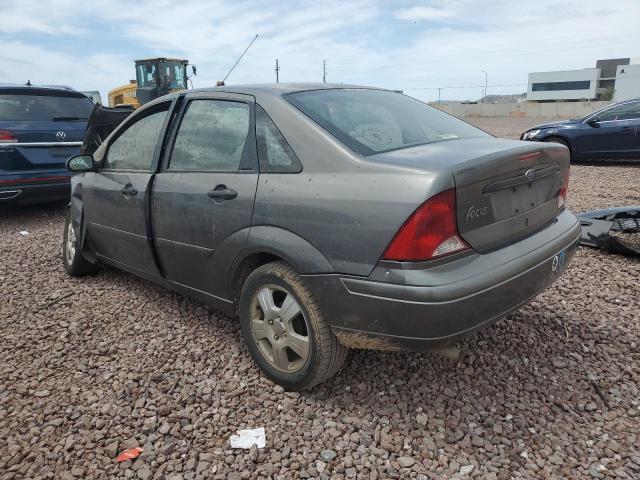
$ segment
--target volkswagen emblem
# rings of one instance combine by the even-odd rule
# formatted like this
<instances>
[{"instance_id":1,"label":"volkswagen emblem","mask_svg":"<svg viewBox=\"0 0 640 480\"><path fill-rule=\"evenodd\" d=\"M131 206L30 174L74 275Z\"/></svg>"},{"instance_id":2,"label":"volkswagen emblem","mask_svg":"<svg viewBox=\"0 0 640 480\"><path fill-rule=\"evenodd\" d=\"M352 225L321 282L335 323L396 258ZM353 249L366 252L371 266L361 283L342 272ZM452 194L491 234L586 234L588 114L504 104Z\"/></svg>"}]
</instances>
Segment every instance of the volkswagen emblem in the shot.
<instances>
[{"instance_id":1,"label":"volkswagen emblem","mask_svg":"<svg viewBox=\"0 0 640 480\"><path fill-rule=\"evenodd\" d=\"M531 180L532 179L535 177L536 173L534 169L530 169L525 172L525 174L526 178Z\"/></svg>"},{"instance_id":2,"label":"volkswagen emblem","mask_svg":"<svg viewBox=\"0 0 640 480\"><path fill-rule=\"evenodd\" d=\"M56 139L59 141L64 141L66 138L66 133L63 131L58 131L56 134Z\"/></svg>"}]
</instances>

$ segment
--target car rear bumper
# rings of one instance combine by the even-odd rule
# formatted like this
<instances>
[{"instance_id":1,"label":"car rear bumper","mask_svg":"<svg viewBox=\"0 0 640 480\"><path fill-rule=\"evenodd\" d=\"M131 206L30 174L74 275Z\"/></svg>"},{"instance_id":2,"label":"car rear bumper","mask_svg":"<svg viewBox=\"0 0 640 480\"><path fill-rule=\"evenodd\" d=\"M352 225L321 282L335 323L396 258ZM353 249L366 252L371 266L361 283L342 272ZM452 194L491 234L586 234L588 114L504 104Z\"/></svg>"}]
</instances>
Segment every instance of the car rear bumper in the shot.
<instances>
[{"instance_id":1,"label":"car rear bumper","mask_svg":"<svg viewBox=\"0 0 640 480\"><path fill-rule=\"evenodd\" d=\"M570 213L565 210L554 223L532 236L501 249L483 255L475 254L447 263L428 268L409 270L405 268L400 276L387 265L379 268L367 279L330 274L304 276L324 314L341 342L350 347L389 350L422 350L441 346L491 324L529 301L558 278L572 258L579 243L580 233L579 221ZM396 280L403 277L403 283L392 283L381 281L385 276Z\"/></svg>"},{"instance_id":2,"label":"car rear bumper","mask_svg":"<svg viewBox=\"0 0 640 480\"><path fill-rule=\"evenodd\" d=\"M70 172L53 172L44 174L32 175L23 178L19 178L14 175L0 175L0 204L6 203L23 204L62 200L70 197Z\"/></svg>"}]
</instances>

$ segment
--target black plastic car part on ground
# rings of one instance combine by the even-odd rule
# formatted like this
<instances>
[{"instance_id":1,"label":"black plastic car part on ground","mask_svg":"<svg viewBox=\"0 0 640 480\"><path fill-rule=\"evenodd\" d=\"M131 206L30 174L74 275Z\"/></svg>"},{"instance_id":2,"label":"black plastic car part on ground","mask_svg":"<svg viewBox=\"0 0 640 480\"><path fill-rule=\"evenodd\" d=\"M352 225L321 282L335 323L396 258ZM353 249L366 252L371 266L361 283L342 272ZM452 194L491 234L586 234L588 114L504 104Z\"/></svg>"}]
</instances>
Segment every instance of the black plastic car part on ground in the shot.
<instances>
[{"instance_id":1,"label":"black plastic car part on ground","mask_svg":"<svg viewBox=\"0 0 640 480\"><path fill-rule=\"evenodd\" d=\"M582 230L581 243L583 245L633 257L640 257L640 205L634 206L610 208L586 212L578 215Z\"/></svg>"}]
</instances>

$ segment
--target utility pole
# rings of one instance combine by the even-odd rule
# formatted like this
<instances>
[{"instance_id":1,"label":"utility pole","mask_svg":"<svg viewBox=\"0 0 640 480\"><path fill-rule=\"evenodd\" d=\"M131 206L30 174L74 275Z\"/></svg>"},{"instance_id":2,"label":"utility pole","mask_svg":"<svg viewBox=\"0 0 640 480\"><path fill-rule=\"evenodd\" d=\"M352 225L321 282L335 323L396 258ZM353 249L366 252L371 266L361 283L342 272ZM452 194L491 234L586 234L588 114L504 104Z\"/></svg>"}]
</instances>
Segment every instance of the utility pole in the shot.
<instances>
[{"instance_id":1,"label":"utility pole","mask_svg":"<svg viewBox=\"0 0 640 480\"><path fill-rule=\"evenodd\" d=\"M487 95L487 82L488 76L487 72L483 70L483 72L485 76L485 84L484 93L482 101L483 104Z\"/></svg>"},{"instance_id":2,"label":"utility pole","mask_svg":"<svg viewBox=\"0 0 640 480\"><path fill-rule=\"evenodd\" d=\"M274 70L276 74L276 83L279 83L279 72L280 68L278 63L278 59L276 59L275 64L275 68Z\"/></svg>"},{"instance_id":3,"label":"utility pole","mask_svg":"<svg viewBox=\"0 0 640 480\"><path fill-rule=\"evenodd\" d=\"M326 60L323 60L323 83L326 83Z\"/></svg>"},{"instance_id":4,"label":"utility pole","mask_svg":"<svg viewBox=\"0 0 640 480\"><path fill-rule=\"evenodd\" d=\"M441 93L442 87L438 87L438 104L442 103L441 102Z\"/></svg>"}]
</instances>

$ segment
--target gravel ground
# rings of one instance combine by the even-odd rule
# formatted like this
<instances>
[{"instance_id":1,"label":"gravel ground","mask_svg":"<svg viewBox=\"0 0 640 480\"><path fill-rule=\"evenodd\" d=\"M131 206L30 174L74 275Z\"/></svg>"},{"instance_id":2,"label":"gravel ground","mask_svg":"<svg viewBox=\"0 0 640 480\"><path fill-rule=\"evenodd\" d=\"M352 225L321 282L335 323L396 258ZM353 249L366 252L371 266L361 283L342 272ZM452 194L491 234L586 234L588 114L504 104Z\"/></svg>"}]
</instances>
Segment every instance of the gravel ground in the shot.
<instances>
[{"instance_id":1,"label":"gravel ground","mask_svg":"<svg viewBox=\"0 0 640 480\"><path fill-rule=\"evenodd\" d=\"M329 382L305 393L287 393L260 375L243 344L238 323L199 304L113 269L78 281L64 275L61 257L63 210L60 206L42 206L0 211L0 333L0 479L31 478L243 478L501 478L640 478L640 351L638 343L640 261L582 248L565 275L531 304L462 344L465 354L458 363L433 354L353 352L343 371ZM569 205L576 210L640 203L637 166L573 166ZM268 441L265 450L231 450L227 439L240 428L265 427ZM531 121L495 119L475 122L498 135L515 136ZM145 449L139 459L118 464L114 458L123 449L140 445Z\"/></svg>"}]
</instances>

